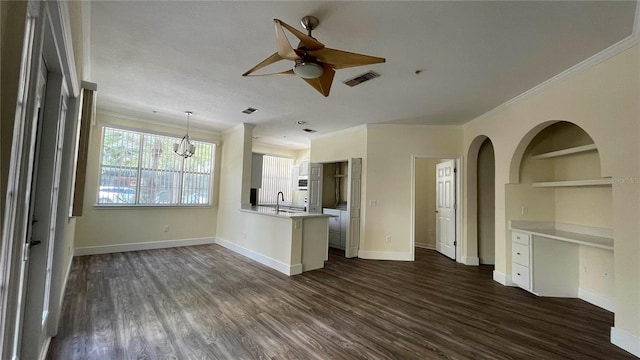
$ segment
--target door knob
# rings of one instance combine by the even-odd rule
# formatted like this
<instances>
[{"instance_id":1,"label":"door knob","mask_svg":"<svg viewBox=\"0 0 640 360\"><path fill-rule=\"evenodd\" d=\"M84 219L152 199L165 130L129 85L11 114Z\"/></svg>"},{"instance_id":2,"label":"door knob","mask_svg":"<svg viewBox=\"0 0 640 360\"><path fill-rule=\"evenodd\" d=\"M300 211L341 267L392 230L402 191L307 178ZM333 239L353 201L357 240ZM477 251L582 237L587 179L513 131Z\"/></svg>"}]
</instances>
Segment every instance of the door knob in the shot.
<instances>
[{"instance_id":1,"label":"door knob","mask_svg":"<svg viewBox=\"0 0 640 360\"><path fill-rule=\"evenodd\" d=\"M42 241L34 240L30 240L29 244L29 248L31 248L40 244L41 242Z\"/></svg>"}]
</instances>

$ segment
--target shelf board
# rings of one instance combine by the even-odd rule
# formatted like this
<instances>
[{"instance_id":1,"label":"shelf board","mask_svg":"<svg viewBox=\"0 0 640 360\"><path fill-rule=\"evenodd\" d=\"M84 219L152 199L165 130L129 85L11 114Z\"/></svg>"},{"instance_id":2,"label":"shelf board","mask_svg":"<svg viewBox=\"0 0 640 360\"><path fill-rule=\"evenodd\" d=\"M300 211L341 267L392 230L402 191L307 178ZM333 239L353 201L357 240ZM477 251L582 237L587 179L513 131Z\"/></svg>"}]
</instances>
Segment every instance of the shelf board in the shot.
<instances>
[{"instance_id":1,"label":"shelf board","mask_svg":"<svg viewBox=\"0 0 640 360\"><path fill-rule=\"evenodd\" d=\"M553 158L573 154L597 150L596 144L589 144L581 146L569 148L556 151L544 153L532 156L532 159L542 159Z\"/></svg>"},{"instance_id":2,"label":"shelf board","mask_svg":"<svg viewBox=\"0 0 640 360\"><path fill-rule=\"evenodd\" d=\"M554 181L548 182L537 182L532 184L533 187L575 187L598 186L612 186L612 178L608 177L606 178L581 180Z\"/></svg>"}]
</instances>

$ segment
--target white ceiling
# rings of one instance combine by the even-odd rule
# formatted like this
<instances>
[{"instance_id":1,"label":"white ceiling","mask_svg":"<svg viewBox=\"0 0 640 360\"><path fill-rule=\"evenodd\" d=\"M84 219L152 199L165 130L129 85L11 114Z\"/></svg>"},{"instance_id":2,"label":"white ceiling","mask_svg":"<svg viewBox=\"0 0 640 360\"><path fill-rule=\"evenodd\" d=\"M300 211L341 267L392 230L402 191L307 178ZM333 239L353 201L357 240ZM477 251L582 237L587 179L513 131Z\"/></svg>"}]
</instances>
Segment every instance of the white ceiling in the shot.
<instances>
[{"instance_id":1,"label":"white ceiling","mask_svg":"<svg viewBox=\"0 0 640 360\"><path fill-rule=\"evenodd\" d=\"M439 124L462 124L512 98L631 35L636 5L634 1L612 2L499 1L445 2L352 1L341 2L281 1L234 2L180 1L93 1L91 5L90 80L98 84L98 110L148 121L185 125L184 110L193 110L192 123L195 127L221 132L243 122L255 124L254 134L262 142L294 149L308 147L309 138L368 123ZM330 96L326 98L295 76L245 77L241 74L275 52L274 17L302 30L299 21L304 15L314 15L320 19L320 25L312 34L328 47L387 58L387 63L337 70ZM380 73L380 77L352 88L341 83L370 69ZM241 113L247 106L259 109L251 115ZM318 130L314 135L301 131L303 126ZM283 62L273 68L279 70L291 62ZM295 47L298 40L287 34ZM301 120L308 122L305 126L296 125Z\"/></svg>"}]
</instances>

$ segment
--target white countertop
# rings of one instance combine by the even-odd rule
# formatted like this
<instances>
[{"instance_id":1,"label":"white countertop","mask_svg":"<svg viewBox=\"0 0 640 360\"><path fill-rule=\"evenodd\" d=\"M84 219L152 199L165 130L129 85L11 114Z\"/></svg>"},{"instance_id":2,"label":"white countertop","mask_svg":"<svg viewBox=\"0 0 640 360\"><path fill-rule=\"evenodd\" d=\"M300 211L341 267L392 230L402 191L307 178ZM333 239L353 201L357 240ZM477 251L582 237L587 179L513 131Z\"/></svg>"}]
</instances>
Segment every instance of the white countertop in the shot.
<instances>
[{"instance_id":1,"label":"white countertop","mask_svg":"<svg viewBox=\"0 0 640 360\"><path fill-rule=\"evenodd\" d=\"M613 250L614 241L611 235L604 234L604 229L593 228L585 226L561 224L549 222L521 221L512 221L510 225L511 229L514 230L560 241L568 242L605 249L609 250ZM593 229L599 229L594 231Z\"/></svg>"},{"instance_id":2,"label":"white countertop","mask_svg":"<svg viewBox=\"0 0 640 360\"><path fill-rule=\"evenodd\" d=\"M311 214L306 212L294 211L291 210L287 207L280 207L281 211L276 212L274 207L266 206L243 206L240 211L244 212L276 217L281 218L303 218L328 217L331 215L323 214Z\"/></svg>"}]
</instances>

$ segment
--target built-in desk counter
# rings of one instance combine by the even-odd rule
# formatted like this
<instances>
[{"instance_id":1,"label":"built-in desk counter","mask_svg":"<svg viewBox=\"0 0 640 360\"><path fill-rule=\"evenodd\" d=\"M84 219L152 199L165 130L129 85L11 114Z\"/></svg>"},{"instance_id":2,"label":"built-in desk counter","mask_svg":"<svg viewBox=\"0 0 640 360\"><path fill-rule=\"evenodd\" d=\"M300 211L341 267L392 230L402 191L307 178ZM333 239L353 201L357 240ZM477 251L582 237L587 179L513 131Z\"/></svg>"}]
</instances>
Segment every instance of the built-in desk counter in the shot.
<instances>
[{"instance_id":1,"label":"built-in desk counter","mask_svg":"<svg viewBox=\"0 0 640 360\"><path fill-rule=\"evenodd\" d=\"M539 296L566 297L577 297L612 311L613 301L608 294L598 294L581 287L581 281L580 268L587 268L581 265L581 246L591 247L604 258L613 256L612 250L614 242L611 229L550 222L524 221L510 221L510 228L512 232L511 241L511 280L518 286Z\"/></svg>"}]
</instances>

